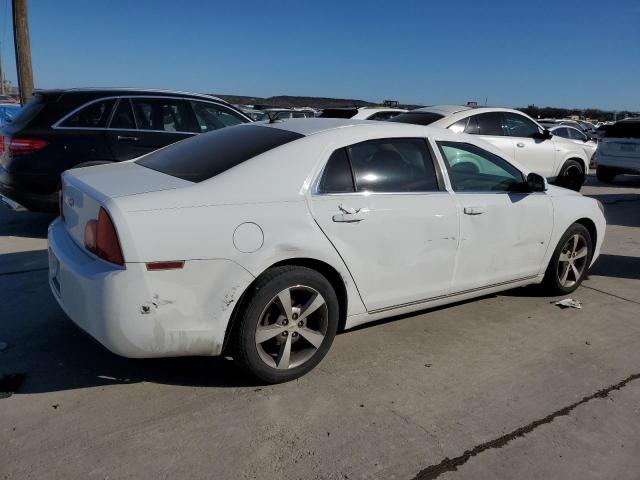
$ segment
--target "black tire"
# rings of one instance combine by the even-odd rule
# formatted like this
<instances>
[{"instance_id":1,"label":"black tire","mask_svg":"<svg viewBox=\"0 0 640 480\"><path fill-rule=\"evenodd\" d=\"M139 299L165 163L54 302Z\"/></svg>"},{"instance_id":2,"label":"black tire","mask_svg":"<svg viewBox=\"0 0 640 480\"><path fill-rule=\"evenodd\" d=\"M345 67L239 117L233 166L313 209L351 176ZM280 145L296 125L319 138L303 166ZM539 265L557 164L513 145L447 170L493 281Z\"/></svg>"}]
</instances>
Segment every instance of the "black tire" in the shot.
<instances>
[{"instance_id":1,"label":"black tire","mask_svg":"<svg viewBox=\"0 0 640 480\"><path fill-rule=\"evenodd\" d=\"M564 295L575 291L581 284L587 271L593 255L593 241L587 228L581 224L573 223L561 238L552 256L546 271L542 286L549 295ZM573 270L569 274L576 280L571 284L563 284L561 278L565 261L561 262L560 257L564 252L567 244L575 235L579 235L585 240L585 244L587 251L583 261L577 267L580 271L580 275L576 277ZM574 259L575 263L583 258ZM566 269L570 269L569 264ZM568 277L567 280L572 281Z\"/></svg>"},{"instance_id":2,"label":"black tire","mask_svg":"<svg viewBox=\"0 0 640 480\"><path fill-rule=\"evenodd\" d=\"M576 191L579 191L584 183L585 177L584 165L580 162L576 160L567 160L563 166L557 178L555 184L562 187Z\"/></svg>"},{"instance_id":3,"label":"black tire","mask_svg":"<svg viewBox=\"0 0 640 480\"><path fill-rule=\"evenodd\" d=\"M598 166L596 170L596 175L599 181L606 183L612 182L614 179L616 175L615 173L606 167L602 166Z\"/></svg>"},{"instance_id":4,"label":"black tire","mask_svg":"<svg viewBox=\"0 0 640 480\"><path fill-rule=\"evenodd\" d=\"M335 337L339 319L339 303L333 287L325 277L313 269L297 266L283 266L269 269L257 279L238 313L238 319L233 336L233 356L235 361L249 373L263 381L270 383L280 383L295 379L311 371L327 353ZM285 330L258 346L257 334L258 324L265 321L266 312L276 306L276 297L285 290L292 292L298 292L306 288L320 294L324 303L317 315L322 317L323 326L327 328L323 339L317 348L307 341L303 333L291 330L298 327L296 313L292 313L294 321L287 327L277 326ZM274 349L282 348L285 341L281 335L289 335L292 364L287 369L277 368L279 357L275 356L270 360L273 364L266 364L270 357L265 358L268 353L262 346L268 343ZM294 365L294 357L297 353L300 357L311 356L298 365ZM295 305L294 293L289 296L294 310L301 307ZM294 350L295 342L300 342L300 350ZM310 314L305 320L309 322L314 314ZM303 310L299 312L302 319ZM285 319L281 313L279 318Z\"/></svg>"}]
</instances>

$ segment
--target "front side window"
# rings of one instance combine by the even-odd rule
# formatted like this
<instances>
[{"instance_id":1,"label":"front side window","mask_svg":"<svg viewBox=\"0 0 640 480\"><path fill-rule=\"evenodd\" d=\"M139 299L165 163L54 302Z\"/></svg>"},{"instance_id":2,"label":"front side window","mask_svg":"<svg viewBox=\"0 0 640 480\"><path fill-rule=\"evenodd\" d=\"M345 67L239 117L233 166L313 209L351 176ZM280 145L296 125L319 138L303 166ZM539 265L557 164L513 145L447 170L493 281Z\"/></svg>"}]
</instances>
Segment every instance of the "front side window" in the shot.
<instances>
[{"instance_id":1,"label":"front side window","mask_svg":"<svg viewBox=\"0 0 640 480\"><path fill-rule=\"evenodd\" d=\"M133 98L132 101L138 128L142 130L150 130L172 132L193 132L198 133L199 129L192 124L190 114L184 101L177 99L153 98Z\"/></svg>"},{"instance_id":2,"label":"front side window","mask_svg":"<svg viewBox=\"0 0 640 480\"><path fill-rule=\"evenodd\" d=\"M470 118L469 125L470 130L467 132L465 129L465 133L474 133L470 127L473 120L477 121L477 134L489 136L504 136L505 134L502 124L502 114L499 112L489 112L476 115Z\"/></svg>"},{"instance_id":3,"label":"front side window","mask_svg":"<svg viewBox=\"0 0 640 480\"><path fill-rule=\"evenodd\" d=\"M514 191L524 182L524 177L520 171L503 159L474 145L466 143L450 142L437 142L446 164L453 190L457 192L505 192Z\"/></svg>"},{"instance_id":4,"label":"front side window","mask_svg":"<svg viewBox=\"0 0 640 480\"><path fill-rule=\"evenodd\" d=\"M558 128L552 131L553 135L555 135L562 138L570 138L570 136L567 128Z\"/></svg>"},{"instance_id":5,"label":"front side window","mask_svg":"<svg viewBox=\"0 0 640 480\"><path fill-rule=\"evenodd\" d=\"M238 114L230 109L211 103L195 101L190 101L191 105L194 111L200 130L202 133L248 122Z\"/></svg>"},{"instance_id":6,"label":"front side window","mask_svg":"<svg viewBox=\"0 0 640 480\"><path fill-rule=\"evenodd\" d=\"M425 140L418 138L392 138L367 141L350 146L346 148L355 177L356 190L360 192L425 192L438 190L438 183L433 162Z\"/></svg>"},{"instance_id":7,"label":"front side window","mask_svg":"<svg viewBox=\"0 0 640 480\"><path fill-rule=\"evenodd\" d=\"M59 125L63 127L78 128L105 128L111 112L112 108L115 103L115 99L106 99L94 102L78 111L73 114Z\"/></svg>"},{"instance_id":8,"label":"front side window","mask_svg":"<svg viewBox=\"0 0 640 480\"><path fill-rule=\"evenodd\" d=\"M568 129L569 131L570 137L575 140L583 141L587 141L587 136L583 133L577 129L573 128L572 129Z\"/></svg>"},{"instance_id":9,"label":"front side window","mask_svg":"<svg viewBox=\"0 0 640 480\"><path fill-rule=\"evenodd\" d=\"M521 115L507 112L505 114L506 125L509 135L514 137L529 138L534 138L540 134L540 129L534 122Z\"/></svg>"}]
</instances>

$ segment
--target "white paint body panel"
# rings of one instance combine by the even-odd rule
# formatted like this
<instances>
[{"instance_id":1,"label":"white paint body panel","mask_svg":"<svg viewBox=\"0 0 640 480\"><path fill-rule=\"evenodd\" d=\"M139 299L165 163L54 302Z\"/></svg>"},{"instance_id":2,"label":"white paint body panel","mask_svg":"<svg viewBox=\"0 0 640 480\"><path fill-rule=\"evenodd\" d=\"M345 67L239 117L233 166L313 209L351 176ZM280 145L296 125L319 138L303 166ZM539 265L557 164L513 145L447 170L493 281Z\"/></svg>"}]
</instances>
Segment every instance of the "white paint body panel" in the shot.
<instances>
[{"instance_id":1,"label":"white paint body panel","mask_svg":"<svg viewBox=\"0 0 640 480\"><path fill-rule=\"evenodd\" d=\"M604 233L605 221L595 201L564 189L550 187L548 191L516 200L500 194L487 199L466 197L453 193L444 171L445 191L426 194L391 194L315 196L312 188L333 149L370 139L396 137L429 138L439 168L444 166L434 141L467 141L499 155L500 151L476 137L456 134L447 130L395 123L328 119L295 119L259 128L282 128L308 135L256 157L201 183L184 182L129 162L73 170L63 174L63 191L74 198L74 206L65 203L65 222L55 221L48 230L51 256L59 261L56 277L60 290L51 279L52 290L64 310L75 322L115 353L130 357L220 354L234 307L255 279L275 263L311 260L323 263L337 271L347 294L346 328L387 316L404 313L539 281L560 236L576 219L589 218L597 228L596 259ZM117 229L125 261L124 268L111 265L84 250L81 233L88 219L95 218L100 207L108 211ZM329 220L342 202L367 209L367 219L360 224L334 224ZM185 260L182 270L147 271L145 262ZM462 213L466 202L485 204L488 212L472 220ZM525 174L529 171L502 154Z\"/></svg>"}]
</instances>

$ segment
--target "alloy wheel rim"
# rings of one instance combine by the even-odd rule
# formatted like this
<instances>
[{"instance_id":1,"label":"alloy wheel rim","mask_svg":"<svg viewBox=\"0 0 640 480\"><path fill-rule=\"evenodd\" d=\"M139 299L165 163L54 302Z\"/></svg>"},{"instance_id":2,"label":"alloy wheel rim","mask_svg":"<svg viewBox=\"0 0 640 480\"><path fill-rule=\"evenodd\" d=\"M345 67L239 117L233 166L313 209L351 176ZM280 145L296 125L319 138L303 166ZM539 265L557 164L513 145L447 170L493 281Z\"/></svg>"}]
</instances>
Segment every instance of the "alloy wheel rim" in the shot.
<instances>
[{"instance_id":1,"label":"alloy wheel rim","mask_svg":"<svg viewBox=\"0 0 640 480\"><path fill-rule=\"evenodd\" d=\"M565 288L569 288L575 285L580 279L585 269L588 257L588 244L584 236L580 234L574 234L568 239L563 246L558 260L557 273L558 280L561 286Z\"/></svg>"},{"instance_id":2,"label":"alloy wheel rim","mask_svg":"<svg viewBox=\"0 0 640 480\"><path fill-rule=\"evenodd\" d=\"M283 290L273 297L261 314L255 331L255 342L258 353L263 362L270 367L281 370L286 370L300 366L312 358L323 343L328 327L328 308L324 297L316 290L311 287L300 285L296 285Z\"/></svg>"},{"instance_id":3,"label":"alloy wheel rim","mask_svg":"<svg viewBox=\"0 0 640 480\"><path fill-rule=\"evenodd\" d=\"M576 187L581 185L583 174L581 169L577 166L571 164L565 171L563 175L565 179L565 183L569 188Z\"/></svg>"}]
</instances>

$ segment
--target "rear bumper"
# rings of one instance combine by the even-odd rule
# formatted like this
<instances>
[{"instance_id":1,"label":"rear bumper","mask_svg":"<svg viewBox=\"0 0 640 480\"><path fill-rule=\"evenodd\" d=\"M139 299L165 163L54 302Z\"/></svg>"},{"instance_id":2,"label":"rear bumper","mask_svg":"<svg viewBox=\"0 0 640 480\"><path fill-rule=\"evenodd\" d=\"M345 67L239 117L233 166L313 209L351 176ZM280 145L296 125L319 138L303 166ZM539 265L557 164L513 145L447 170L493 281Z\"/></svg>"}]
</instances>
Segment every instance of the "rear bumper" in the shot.
<instances>
[{"instance_id":1,"label":"rear bumper","mask_svg":"<svg viewBox=\"0 0 640 480\"><path fill-rule=\"evenodd\" d=\"M636 156L615 156L603 154L599 150L597 160L598 166L601 166L621 174L625 173L634 174L640 174L640 157Z\"/></svg>"},{"instance_id":2,"label":"rear bumper","mask_svg":"<svg viewBox=\"0 0 640 480\"><path fill-rule=\"evenodd\" d=\"M149 272L143 263L128 263L122 268L97 259L76 245L59 218L50 225L48 234L50 259L49 282L54 296L65 312L74 322L112 352L122 356L136 358L199 355L219 355L222 351L226 329L234 307L241 295L254 278L244 269L232 261L219 259L187 261L183 269Z\"/></svg>"},{"instance_id":3,"label":"rear bumper","mask_svg":"<svg viewBox=\"0 0 640 480\"><path fill-rule=\"evenodd\" d=\"M11 201L3 203L7 204L13 202L27 210L41 212L58 212L58 193L43 194L30 191L19 178L12 174L2 167L0 167L0 195Z\"/></svg>"}]
</instances>

